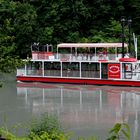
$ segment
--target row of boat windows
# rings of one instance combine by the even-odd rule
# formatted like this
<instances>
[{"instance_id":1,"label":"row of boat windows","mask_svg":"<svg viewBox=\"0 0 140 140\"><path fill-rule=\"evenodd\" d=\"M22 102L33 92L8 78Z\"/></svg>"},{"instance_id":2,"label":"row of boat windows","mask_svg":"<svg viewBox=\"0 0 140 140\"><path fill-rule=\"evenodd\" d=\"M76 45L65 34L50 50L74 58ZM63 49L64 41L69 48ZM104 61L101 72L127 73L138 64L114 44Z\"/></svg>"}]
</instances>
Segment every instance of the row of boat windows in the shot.
<instances>
[{"instance_id":1,"label":"row of boat windows","mask_svg":"<svg viewBox=\"0 0 140 140\"><path fill-rule=\"evenodd\" d=\"M81 74L80 73L80 64L76 62L63 62L62 64L62 68L61 67L61 63L59 62L43 62L45 63L39 62L31 62L27 64L26 69L26 74L29 75L37 75L42 76L44 72L44 76L61 76L61 75L65 77L80 77L80 74L81 76L81 77L98 78L100 78L100 64L98 63L93 63L85 62L81 63ZM103 64L102 67L102 78L107 78L107 64ZM44 67L44 69L42 72L42 68ZM62 73L61 74L61 69L62 69Z\"/></svg>"},{"instance_id":2,"label":"row of boat windows","mask_svg":"<svg viewBox=\"0 0 140 140\"><path fill-rule=\"evenodd\" d=\"M37 62L30 62L26 65L26 69L25 67L23 67L18 70L24 70L26 71L26 75L31 75L48 76L56 76L73 77L85 77L96 78L100 78L100 76L105 79L109 78L108 77L108 63L101 63L101 74L100 71L100 63L96 62L97 63L87 62L82 62L81 64L78 62L63 62L62 64L59 62L46 62L42 63L41 61ZM136 72L134 73L132 68L132 64L130 64L126 63L128 64L123 64L122 67L124 75L124 78L131 79L132 77L132 75L136 74ZM128 72L130 73L127 73Z\"/></svg>"},{"instance_id":3,"label":"row of boat windows","mask_svg":"<svg viewBox=\"0 0 140 140\"><path fill-rule=\"evenodd\" d=\"M39 70L43 68L45 69L43 70L60 70L62 69L63 71L66 70L73 70L77 71L75 70L79 71L80 69L80 65L81 67L81 71L100 71L100 64L97 62L83 62L82 61L81 66L79 62L63 62L61 66L61 63L59 62L46 62L42 63L41 61L36 62L34 61L27 63L26 68L26 70ZM133 68L132 70L132 64L126 63L127 64L123 64L122 67L125 73L126 72L132 72ZM102 63L101 66L102 71L105 73L107 73L108 69L108 63ZM22 66L24 67L22 67L18 69L23 69L26 67ZM128 67L128 69L124 69L126 68ZM60 67L62 66L62 68Z\"/></svg>"},{"instance_id":4,"label":"row of boat windows","mask_svg":"<svg viewBox=\"0 0 140 140\"><path fill-rule=\"evenodd\" d=\"M41 68L44 67L44 71L45 70L61 70L61 66L60 62L44 62L44 66L42 64L42 62L29 62L31 63L27 64L27 70L37 70ZM81 70L86 70L99 71L100 67L99 63L90 63L86 62L88 63L83 62L82 64L81 62ZM80 64L76 62L70 62L72 63L68 62L63 62L62 65L62 70L68 70L66 69L75 70L79 70L80 68Z\"/></svg>"}]
</instances>

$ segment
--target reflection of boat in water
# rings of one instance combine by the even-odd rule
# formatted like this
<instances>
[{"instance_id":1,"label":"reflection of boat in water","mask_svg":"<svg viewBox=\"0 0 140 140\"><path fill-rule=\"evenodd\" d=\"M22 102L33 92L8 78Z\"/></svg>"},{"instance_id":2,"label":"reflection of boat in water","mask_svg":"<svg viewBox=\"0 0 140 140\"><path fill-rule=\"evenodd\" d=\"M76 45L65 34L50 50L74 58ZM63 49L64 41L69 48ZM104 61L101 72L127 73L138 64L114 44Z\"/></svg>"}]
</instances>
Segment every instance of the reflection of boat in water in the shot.
<instances>
[{"instance_id":1,"label":"reflection of boat in water","mask_svg":"<svg viewBox=\"0 0 140 140\"><path fill-rule=\"evenodd\" d=\"M34 83L17 83L17 93L18 97L25 99L25 106L31 106L33 114L39 114L44 112L55 113L59 116L61 122L66 126L72 127L76 129L83 127L99 127L100 125L103 127L108 128L112 127L114 123L126 121L125 122L129 123L129 121L134 120L133 125L133 129L135 132L138 131L138 121L140 109L139 110L140 102L140 97L137 93L140 92L137 88L134 90L136 88L128 87L127 89L123 87L98 86L88 85L74 85L56 84ZM136 90L136 94L135 93Z\"/></svg>"},{"instance_id":2,"label":"reflection of boat in water","mask_svg":"<svg viewBox=\"0 0 140 140\"><path fill-rule=\"evenodd\" d=\"M74 85L70 86L72 85L62 84L50 84L35 82L30 83L29 81L29 83L23 82L19 82L18 84L17 82L17 87L20 88L24 87L26 88L30 87L28 88L37 88L52 89L60 89L58 88L66 89L77 90L81 90L81 89L83 90L90 91L103 90L104 92L111 93L119 93L124 92L133 93L137 93L137 95L140 95L140 88L138 87L126 87L128 88L121 86L122 87L110 86L105 86L87 85L89 86L85 85Z\"/></svg>"},{"instance_id":3,"label":"reflection of boat in water","mask_svg":"<svg viewBox=\"0 0 140 140\"><path fill-rule=\"evenodd\" d=\"M49 97L50 98L53 100L53 99L57 98L62 108L63 102L70 103L76 99L76 102L74 103L81 105L83 104L83 100L87 103L93 99L93 101L97 99L97 101L101 106L104 98L105 103L108 104L114 104L118 104L118 106L122 106L122 101L124 97L128 99L127 100L126 102L130 104L134 104L136 102L134 101L139 101L140 96L140 89L135 87L119 87L107 86L103 86L83 85L74 85L60 84L56 84L36 83L28 83L22 82L24 83L18 83L17 86L17 94L23 96L27 97L34 99L39 99L38 102L39 104L43 104L46 98L47 101ZM59 106L60 105L56 106L59 107ZM38 97L40 98L35 98Z\"/></svg>"}]
</instances>

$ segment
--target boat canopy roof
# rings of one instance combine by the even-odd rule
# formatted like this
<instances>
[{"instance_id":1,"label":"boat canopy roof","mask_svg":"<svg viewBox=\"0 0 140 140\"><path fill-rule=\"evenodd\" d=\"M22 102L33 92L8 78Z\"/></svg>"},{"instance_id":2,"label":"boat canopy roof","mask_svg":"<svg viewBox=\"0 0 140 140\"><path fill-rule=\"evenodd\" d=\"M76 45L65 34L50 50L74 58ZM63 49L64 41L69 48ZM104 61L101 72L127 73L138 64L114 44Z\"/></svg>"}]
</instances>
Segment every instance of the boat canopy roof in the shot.
<instances>
[{"instance_id":1,"label":"boat canopy roof","mask_svg":"<svg viewBox=\"0 0 140 140\"><path fill-rule=\"evenodd\" d=\"M57 47L58 48L121 48L122 47L122 43L60 43L62 44L58 44ZM128 46L125 42L124 45L124 47L127 47Z\"/></svg>"}]
</instances>

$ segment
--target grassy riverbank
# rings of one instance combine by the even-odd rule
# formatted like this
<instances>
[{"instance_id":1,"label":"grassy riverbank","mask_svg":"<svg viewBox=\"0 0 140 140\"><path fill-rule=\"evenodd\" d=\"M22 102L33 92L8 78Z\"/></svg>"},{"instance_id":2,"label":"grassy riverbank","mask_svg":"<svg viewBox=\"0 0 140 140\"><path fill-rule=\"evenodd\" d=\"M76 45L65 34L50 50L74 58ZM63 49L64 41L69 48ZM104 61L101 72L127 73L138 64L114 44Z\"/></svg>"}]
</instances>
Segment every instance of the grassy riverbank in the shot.
<instances>
[{"instance_id":1,"label":"grassy riverbank","mask_svg":"<svg viewBox=\"0 0 140 140\"><path fill-rule=\"evenodd\" d=\"M71 134L65 133L65 132L58 121L57 117L55 116L50 115L46 113L45 114L44 113L40 119L35 119L35 120L31 122L30 127L28 133L24 136L20 137L13 134L8 130L6 126L1 128L0 129L0 139L4 138L6 140L71 140ZM105 140L130 140L130 131L129 126L125 123L116 123L113 128L109 131L108 138L103 139ZM89 137L90 138L77 137L76 140L99 140L98 138L94 137L94 133L93 136Z\"/></svg>"}]
</instances>

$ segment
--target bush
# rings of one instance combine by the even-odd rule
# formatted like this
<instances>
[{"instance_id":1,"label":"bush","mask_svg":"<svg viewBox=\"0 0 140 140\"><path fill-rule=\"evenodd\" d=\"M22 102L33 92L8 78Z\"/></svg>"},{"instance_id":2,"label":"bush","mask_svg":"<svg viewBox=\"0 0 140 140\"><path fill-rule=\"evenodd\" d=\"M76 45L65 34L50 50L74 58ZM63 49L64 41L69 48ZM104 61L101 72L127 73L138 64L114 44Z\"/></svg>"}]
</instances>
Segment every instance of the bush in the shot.
<instances>
[{"instance_id":1,"label":"bush","mask_svg":"<svg viewBox=\"0 0 140 140\"><path fill-rule=\"evenodd\" d=\"M48 132L46 133L50 134L54 131L57 132L61 132L62 130L60 126L60 122L59 124L57 117L53 115L49 115L48 113L44 113L41 117L42 118L36 119L32 122L30 131L36 134L40 134L40 132Z\"/></svg>"}]
</instances>

